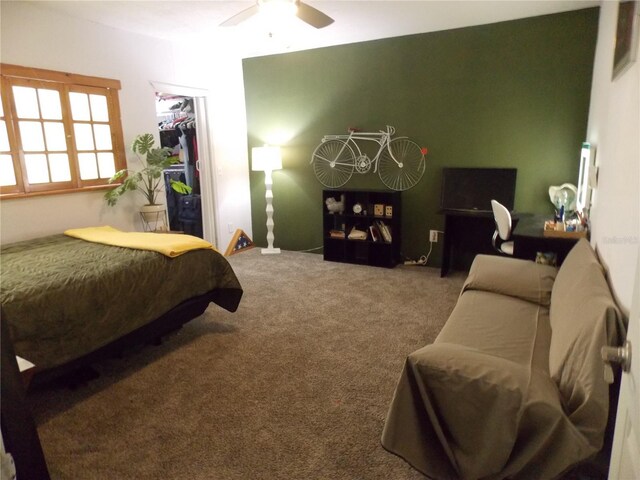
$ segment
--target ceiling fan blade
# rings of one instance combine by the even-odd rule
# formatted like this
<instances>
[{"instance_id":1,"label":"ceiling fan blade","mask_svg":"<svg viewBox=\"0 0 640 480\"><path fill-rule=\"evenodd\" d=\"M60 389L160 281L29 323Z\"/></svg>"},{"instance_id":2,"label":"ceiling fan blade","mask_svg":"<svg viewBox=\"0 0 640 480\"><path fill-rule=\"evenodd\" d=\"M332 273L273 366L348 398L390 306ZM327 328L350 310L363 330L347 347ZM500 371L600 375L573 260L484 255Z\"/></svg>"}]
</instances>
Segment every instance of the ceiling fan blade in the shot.
<instances>
[{"instance_id":1,"label":"ceiling fan blade","mask_svg":"<svg viewBox=\"0 0 640 480\"><path fill-rule=\"evenodd\" d=\"M316 28L323 28L329 25L335 21L333 19L317 9L306 4L298 1L298 7L296 16L305 22Z\"/></svg>"},{"instance_id":2,"label":"ceiling fan blade","mask_svg":"<svg viewBox=\"0 0 640 480\"><path fill-rule=\"evenodd\" d=\"M234 26L246 20L252 16L258 13L259 9L258 5L256 4L248 8L231 17L219 25L224 27L228 26Z\"/></svg>"}]
</instances>

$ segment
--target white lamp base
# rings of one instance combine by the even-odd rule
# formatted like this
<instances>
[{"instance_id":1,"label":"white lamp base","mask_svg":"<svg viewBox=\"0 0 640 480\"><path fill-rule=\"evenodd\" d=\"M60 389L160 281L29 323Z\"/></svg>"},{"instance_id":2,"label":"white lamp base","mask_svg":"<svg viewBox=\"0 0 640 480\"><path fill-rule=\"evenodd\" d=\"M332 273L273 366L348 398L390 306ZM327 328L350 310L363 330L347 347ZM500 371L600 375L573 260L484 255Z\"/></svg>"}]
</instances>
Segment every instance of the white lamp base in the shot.
<instances>
[{"instance_id":1,"label":"white lamp base","mask_svg":"<svg viewBox=\"0 0 640 480\"><path fill-rule=\"evenodd\" d=\"M263 248L262 247L261 252L263 255L272 254L280 254L281 252L280 248Z\"/></svg>"}]
</instances>

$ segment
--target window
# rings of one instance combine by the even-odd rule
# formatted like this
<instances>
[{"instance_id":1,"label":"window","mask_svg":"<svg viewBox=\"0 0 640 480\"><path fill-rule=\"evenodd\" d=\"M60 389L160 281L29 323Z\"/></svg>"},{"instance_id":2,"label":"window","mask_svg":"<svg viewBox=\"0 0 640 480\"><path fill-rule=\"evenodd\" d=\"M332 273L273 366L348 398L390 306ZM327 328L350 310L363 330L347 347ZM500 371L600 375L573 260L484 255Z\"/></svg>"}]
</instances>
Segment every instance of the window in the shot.
<instances>
[{"instance_id":1,"label":"window","mask_svg":"<svg viewBox=\"0 0 640 480\"><path fill-rule=\"evenodd\" d=\"M1 82L0 101L0 197L7 198L107 188L109 178L117 171L126 167L118 98L120 81L3 64L0 71Z\"/></svg>"}]
</instances>

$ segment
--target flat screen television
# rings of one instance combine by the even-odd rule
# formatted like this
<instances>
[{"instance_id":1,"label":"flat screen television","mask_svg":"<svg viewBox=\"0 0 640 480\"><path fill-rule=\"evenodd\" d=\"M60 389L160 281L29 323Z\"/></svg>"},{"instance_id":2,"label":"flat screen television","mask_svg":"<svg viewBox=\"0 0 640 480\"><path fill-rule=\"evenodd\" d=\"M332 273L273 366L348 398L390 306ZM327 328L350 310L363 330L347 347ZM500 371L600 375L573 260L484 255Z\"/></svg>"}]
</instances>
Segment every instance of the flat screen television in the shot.
<instances>
[{"instance_id":1,"label":"flat screen television","mask_svg":"<svg viewBox=\"0 0 640 480\"><path fill-rule=\"evenodd\" d=\"M515 192L517 169L513 168L443 168L442 178L441 205L441 210L466 211L481 211L492 212L490 200L495 199L511 211L514 207Z\"/></svg>"}]
</instances>

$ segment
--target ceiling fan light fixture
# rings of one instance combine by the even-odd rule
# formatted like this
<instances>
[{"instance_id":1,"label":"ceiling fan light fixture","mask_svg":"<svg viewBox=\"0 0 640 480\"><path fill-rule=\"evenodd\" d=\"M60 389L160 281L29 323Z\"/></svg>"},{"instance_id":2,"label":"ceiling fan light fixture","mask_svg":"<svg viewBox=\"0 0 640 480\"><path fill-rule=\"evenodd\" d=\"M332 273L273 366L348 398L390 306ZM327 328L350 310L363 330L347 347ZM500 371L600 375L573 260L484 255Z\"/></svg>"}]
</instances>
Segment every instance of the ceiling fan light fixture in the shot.
<instances>
[{"instance_id":1,"label":"ceiling fan light fixture","mask_svg":"<svg viewBox=\"0 0 640 480\"><path fill-rule=\"evenodd\" d=\"M261 13L265 15L267 18L278 19L295 16L298 10L297 1L293 0L258 0L258 5Z\"/></svg>"},{"instance_id":2,"label":"ceiling fan light fixture","mask_svg":"<svg viewBox=\"0 0 640 480\"><path fill-rule=\"evenodd\" d=\"M220 26L235 26L253 16L259 12L271 22L280 22L296 15L301 20L306 23L317 29L323 28L333 23L333 19L315 8L308 5L300 0L256 0L256 3L250 7L245 9L221 23Z\"/></svg>"}]
</instances>

